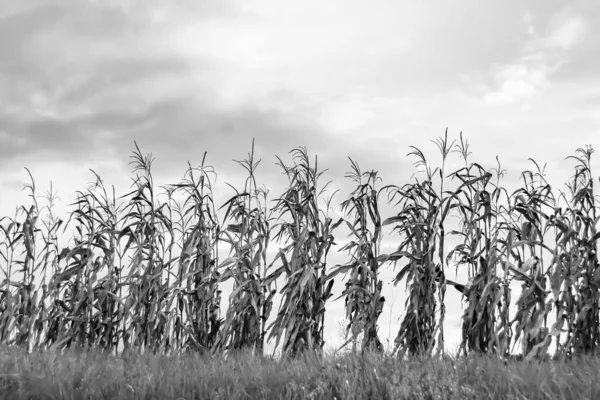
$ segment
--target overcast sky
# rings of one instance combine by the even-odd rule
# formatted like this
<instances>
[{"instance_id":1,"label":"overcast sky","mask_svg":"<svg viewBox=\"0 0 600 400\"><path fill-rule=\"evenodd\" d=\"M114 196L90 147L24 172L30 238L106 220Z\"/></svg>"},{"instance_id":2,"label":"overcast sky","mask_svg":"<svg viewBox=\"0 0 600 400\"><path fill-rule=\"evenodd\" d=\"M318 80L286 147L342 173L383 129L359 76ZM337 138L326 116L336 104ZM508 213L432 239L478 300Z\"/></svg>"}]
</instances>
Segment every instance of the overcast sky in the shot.
<instances>
[{"instance_id":1,"label":"overcast sky","mask_svg":"<svg viewBox=\"0 0 600 400\"><path fill-rule=\"evenodd\" d=\"M144 153L154 152L157 182L174 183L184 175L187 160L198 166L205 151L218 174L217 202L231 194L224 181L239 186L244 180L243 170L230 160L244 158L255 137L257 157L263 159L258 175L260 182L274 189L281 180L275 154L289 160L286 152L299 145L307 146L311 155L318 154L336 188L343 186L343 173L349 169L348 156L358 161L363 169L378 169L385 184L405 184L415 170L406 155L411 144L436 154L430 140L442 135L447 127L453 139L462 131L471 144L475 161L492 168L498 155L508 172L507 182L515 182L531 157L548 165L549 180L561 184L570 175L573 164L563 159L587 143L600 148L600 2L547 0L527 1L368 1L185 0L171 1L149 0L3 0L0 5L0 215L12 215L15 205L24 203L25 193L20 190L29 177L23 167L29 167L42 192L51 181L65 204L93 178L90 167L119 189L129 186L129 159L135 139ZM330 322L341 318L343 300L332 308ZM460 309L449 307L456 336ZM382 337L388 338L389 320L386 308ZM327 335L335 337L338 327L328 322ZM392 320L392 341L398 325Z\"/></svg>"}]
</instances>

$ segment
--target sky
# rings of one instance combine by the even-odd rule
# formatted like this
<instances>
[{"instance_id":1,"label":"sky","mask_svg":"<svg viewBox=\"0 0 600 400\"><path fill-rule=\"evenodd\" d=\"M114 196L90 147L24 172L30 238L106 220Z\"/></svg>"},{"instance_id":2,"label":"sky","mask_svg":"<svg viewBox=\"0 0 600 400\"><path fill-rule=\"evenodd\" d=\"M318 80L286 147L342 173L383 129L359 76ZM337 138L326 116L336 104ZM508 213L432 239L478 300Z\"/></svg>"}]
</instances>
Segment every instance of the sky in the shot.
<instances>
[{"instance_id":1,"label":"sky","mask_svg":"<svg viewBox=\"0 0 600 400\"><path fill-rule=\"evenodd\" d=\"M28 202L21 186L29 180L25 167L31 171L41 193L52 183L65 207L94 178L89 169L96 171L121 194L130 186L130 156L136 141L143 152L155 154L154 175L157 183L175 183L182 178L188 163L199 165L205 151L218 174L216 200L221 203L232 194L225 182L240 187L245 178L244 171L231 160L245 158L255 138L257 157L263 159L257 174L260 182L275 191L284 183L275 155L291 162L288 150L305 145L312 156L317 155L334 188L347 189L352 185L342 177L349 169L349 156L365 170L378 169L385 185L407 183L414 172L413 159L406 157L411 145L422 148L435 160L435 147L430 141L448 132L451 139L462 133L469 140L474 159L487 167L494 167L497 155L508 173L506 186L518 183L520 171L531 166L528 157L547 165L548 180L560 186L571 174L573 163L564 159L581 146L600 147L600 2L555 0L480 2L444 0L421 2L379 0L359 1L193 0L166 1L156 0L3 0L0 7L0 215L13 215L16 206ZM380 335L393 341L402 309L402 294L389 286ZM449 307L449 328L457 341L460 307ZM329 310L327 322L343 320L343 300ZM335 342L339 326L328 324L325 335Z\"/></svg>"}]
</instances>

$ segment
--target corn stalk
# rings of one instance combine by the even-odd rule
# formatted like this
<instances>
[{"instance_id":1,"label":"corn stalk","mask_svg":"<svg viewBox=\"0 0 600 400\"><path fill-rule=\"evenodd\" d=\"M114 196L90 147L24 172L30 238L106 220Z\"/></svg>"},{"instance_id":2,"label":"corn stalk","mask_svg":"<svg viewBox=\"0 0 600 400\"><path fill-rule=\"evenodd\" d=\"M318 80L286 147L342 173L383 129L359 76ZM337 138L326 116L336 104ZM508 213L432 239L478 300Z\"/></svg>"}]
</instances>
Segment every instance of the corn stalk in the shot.
<instances>
[{"instance_id":1,"label":"corn stalk","mask_svg":"<svg viewBox=\"0 0 600 400\"><path fill-rule=\"evenodd\" d=\"M271 290L271 282L266 281L267 273L266 254L270 236L269 218L266 207L266 190L258 189L255 177L255 171L260 162L254 160L254 141L251 152L246 160L236 162L245 169L248 174L243 193L236 190L236 194L222 206L227 208L223 223L228 224L220 240L229 244L233 254L220 265L218 269L226 269L219 279L234 279L233 291L230 296L229 306L216 345L220 349L233 350L250 349L259 354L263 353L266 330L266 322L271 312L275 290Z\"/></svg>"},{"instance_id":2,"label":"corn stalk","mask_svg":"<svg viewBox=\"0 0 600 400\"><path fill-rule=\"evenodd\" d=\"M213 168L205 165L206 153L199 168L189 167L183 182L169 187L174 191L183 193L186 197L182 207L182 216L184 220L181 224L183 230L181 252L177 260L178 267L176 279L169 289L176 302L176 309L170 322L174 325L175 335L174 340L187 349L205 352L214 351L222 320L220 316L220 291L218 287L219 274L217 270L218 252L217 245L220 235L220 229L213 201L210 174L214 173ZM195 176L196 171L200 177Z\"/></svg>"},{"instance_id":3,"label":"corn stalk","mask_svg":"<svg viewBox=\"0 0 600 400\"><path fill-rule=\"evenodd\" d=\"M352 222L344 218L354 240L339 250L350 252L351 261L343 265L338 265L328 274L328 280L341 273L350 274L350 279L346 283L345 289L340 297L345 297L346 317L349 322L345 335L347 339L342 348L352 341L355 345L355 340L362 332L362 351L370 351L383 352L383 347L378 337L377 320L382 311L385 299L382 295L383 282L379 278L379 270L382 263L380 256L380 248L382 237L382 226L378 202L380 192L374 189L378 178L376 170L362 173L357 163L350 159L352 171L345 176L354 181L357 185L356 189L351 193L351 197L342 203L342 209L345 213L346 218L352 218ZM349 331L353 331L349 340L348 337Z\"/></svg>"},{"instance_id":4,"label":"corn stalk","mask_svg":"<svg viewBox=\"0 0 600 400\"><path fill-rule=\"evenodd\" d=\"M283 298L276 319L270 326L272 330L269 335L269 339L276 338L276 348L283 337L283 353L293 357L306 350L321 351L324 345L323 335L326 300L331 296L331 291L334 281L325 279L326 258L334 239L332 232L343 220L333 223L331 218L327 217L318 206L318 200L327 186L318 191L318 180L324 171L319 171L317 162L312 166L305 148L291 150L294 162L293 167L288 167L278 158L279 164L289 179L289 187L277 201L274 211L279 213L279 231L274 238L289 243L279 251L276 259L281 260L281 265L266 278L271 282L285 272L286 282L281 291ZM288 221L283 220L287 215Z\"/></svg>"}]
</instances>

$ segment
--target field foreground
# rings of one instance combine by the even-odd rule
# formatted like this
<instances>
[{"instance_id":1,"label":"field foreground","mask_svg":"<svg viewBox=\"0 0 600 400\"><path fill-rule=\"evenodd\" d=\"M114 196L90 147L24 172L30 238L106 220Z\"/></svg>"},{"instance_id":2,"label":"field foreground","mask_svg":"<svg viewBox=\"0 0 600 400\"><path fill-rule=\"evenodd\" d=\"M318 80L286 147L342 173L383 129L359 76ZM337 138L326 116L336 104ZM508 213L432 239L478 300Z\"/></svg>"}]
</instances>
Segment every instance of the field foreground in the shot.
<instances>
[{"instance_id":1,"label":"field foreground","mask_svg":"<svg viewBox=\"0 0 600 400\"><path fill-rule=\"evenodd\" d=\"M67 350L62 353L50 351L28 355L21 349L6 347L0 349L0 398L9 399L306 399L500 399L600 399L600 358L584 358L561 362L510 362L506 364L490 357L481 357L411 360L401 360L392 357L371 355L303 356L296 360L280 360L243 354L233 356L228 359L204 357L197 355L176 356L140 355L116 356L94 351L81 351Z\"/></svg>"}]
</instances>

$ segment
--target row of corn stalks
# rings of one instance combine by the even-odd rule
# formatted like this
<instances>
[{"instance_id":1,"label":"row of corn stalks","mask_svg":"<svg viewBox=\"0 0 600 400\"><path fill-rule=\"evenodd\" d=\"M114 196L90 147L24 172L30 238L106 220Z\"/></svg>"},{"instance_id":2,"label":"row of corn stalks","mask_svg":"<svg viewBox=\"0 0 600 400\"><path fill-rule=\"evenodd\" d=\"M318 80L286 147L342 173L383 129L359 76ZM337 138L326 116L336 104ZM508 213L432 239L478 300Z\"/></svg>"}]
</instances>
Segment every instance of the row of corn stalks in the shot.
<instances>
[{"instance_id":1,"label":"row of corn stalks","mask_svg":"<svg viewBox=\"0 0 600 400\"><path fill-rule=\"evenodd\" d=\"M539 165L522 173L523 187L510 193L500 185L505 173L498 160L495 168L487 169L472 160L467 140L449 141L446 134L434 142L441 156L441 165L433 169L420 149L411 149L421 176L402 186L377 186L381 180L376 171L362 172L356 162L350 159L351 172L345 177L356 186L341 206L344 216L335 221L330 216L332 196L325 198L317 157L312 162L305 148L293 149L291 166L278 158L278 165L288 179L287 189L269 205L267 189L258 187L255 174L260 161L255 159L254 146L244 161L236 161L248 175L244 185L217 210L213 201L214 170L203 161L198 168L189 167L180 183L166 186L158 194L151 175L152 155L144 156L137 145L132 157L134 175L131 192L118 198L95 173L95 182L78 195L66 222L55 215L53 190L38 197L34 179L27 185L32 205L19 207L14 217L0 219L0 268L4 276L0 284L0 344L26 347L28 351L76 346L100 348L111 352L136 350L170 354L188 351L222 353L248 348L261 354L268 339L292 357L306 350L323 350L326 307L335 279L346 278L340 298L345 298L347 344L362 336L361 350L384 351L378 332L378 320L383 308L381 269L398 266L393 284L405 284L407 297L394 348L398 355L431 355L444 349L445 294L449 286L460 292L465 303L460 353L481 352L507 357L519 346L527 359L546 356L551 346L559 356L597 353L600 342L600 266L597 253L599 219L591 169L592 148L578 149L570 159L575 162L575 173L567 186L568 192L553 191ZM350 240L339 250L350 257L346 263L328 267L327 260L338 227L348 228ZM398 245L392 254L380 253L385 228ZM466 270L468 282L459 283L446 278L451 268ZM221 288L227 283L232 287L226 312L221 309ZM452 173L446 170L449 157L456 157L465 165ZM396 214L382 220L380 208L384 199ZM74 235L62 249L58 239L68 231ZM271 316L277 291L281 297L278 311ZM269 260L268 247L279 247ZM229 248L228 254L218 254L223 245ZM511 296L520 283L518 299ZM38 202L43 196L47 203L42 207Z\"/></svg>"}]
</instances>

